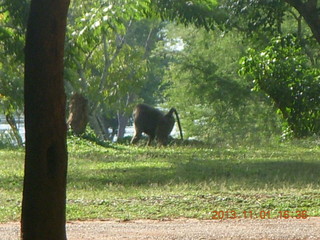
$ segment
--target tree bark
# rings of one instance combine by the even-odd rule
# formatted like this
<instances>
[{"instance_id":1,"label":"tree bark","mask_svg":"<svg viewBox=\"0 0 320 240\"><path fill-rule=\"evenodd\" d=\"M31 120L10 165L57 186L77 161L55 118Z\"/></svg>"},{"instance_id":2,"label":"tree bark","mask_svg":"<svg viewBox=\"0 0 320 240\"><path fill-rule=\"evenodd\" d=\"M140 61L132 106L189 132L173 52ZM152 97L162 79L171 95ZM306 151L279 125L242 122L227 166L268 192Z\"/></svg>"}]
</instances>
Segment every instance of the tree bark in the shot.
<instances>
[{"instance_id":1,"label":"tree bark","mask_svg":"<svg viewBox=\"0 0 320 240\"><path fill-rule=\"evenodd\" d=\"M320 45L320 15L319 13L317 0L309 0L305 2L304 2L300 0L285 0L288 4L295 8L302 16L303 17L310 28L315 38Z\"/></svg>"},{"instance_id":2,"label":"tree bark","mask_svg":"<svg viewBox=\"0 0 320 240\"><path fill-rule=\"evenodd\" d=\"M71 98L69 106L69 117L67 123L71 128L76 135L80 135L84 133L89 120L88 100L82 95L78 93L75 93Z\"/></svg>"},{"instance_id":3,"label":"tree bark","mask_svg":"<svg viewBox=\"0 0 320 240\"><path fill-rule=\"evenodd\" d=\"M26 37L25 58L25 118L26 140L25 170L22 209L21 232L21 240L66 240L65 224L67 159L65 108L65 97L63 81L63 61L66 20L69 0L32 0L31 4Z\"/></svg>"}]
</instances>

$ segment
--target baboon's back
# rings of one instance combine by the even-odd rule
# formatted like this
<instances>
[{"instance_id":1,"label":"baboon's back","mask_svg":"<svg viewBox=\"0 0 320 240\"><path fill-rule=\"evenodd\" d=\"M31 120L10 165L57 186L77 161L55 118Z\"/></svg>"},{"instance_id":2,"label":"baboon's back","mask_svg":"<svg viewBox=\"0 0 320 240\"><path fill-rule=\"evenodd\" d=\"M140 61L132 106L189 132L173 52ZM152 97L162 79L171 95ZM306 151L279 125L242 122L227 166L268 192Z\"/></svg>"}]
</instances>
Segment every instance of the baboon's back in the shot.
<instances>
[{"instance_id":1,"label":"baboon's back","mask_svg":"<svg viewBox=\"0 0 320 240\"><path fill-rule=\"evenodd\" d=\"M154 108L145 104L138 104L135 109L134 112L134 122L135 128L140 130L141 132L145 132L146 134L155 133L159 120L163 117L163 113L157 109Z\"/></svg>"}]
</instances>

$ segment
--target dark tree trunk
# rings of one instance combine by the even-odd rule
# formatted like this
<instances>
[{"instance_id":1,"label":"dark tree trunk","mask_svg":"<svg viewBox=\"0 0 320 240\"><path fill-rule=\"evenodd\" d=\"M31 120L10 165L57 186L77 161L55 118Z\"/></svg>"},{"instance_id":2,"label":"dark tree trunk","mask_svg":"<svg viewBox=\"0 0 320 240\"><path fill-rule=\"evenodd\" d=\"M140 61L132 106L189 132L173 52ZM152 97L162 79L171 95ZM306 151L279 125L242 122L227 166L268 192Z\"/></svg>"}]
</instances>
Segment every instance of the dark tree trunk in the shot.
<instances>
[{"instance_id":1,"label":"dark tree trunk","mask_svg":"<svg viewBox=\"0 0 320 240\"><path fill-rule=\"evenodd\" d=\"M26 140L25 170L22 209L21 232L21 240L66 240L65 224L67 157L65 111L65 96L63 82L63 58L67 11L69 4L69 0L32 0L31 5L27 31L25 53L25 118Z\"/></svg>"},{"instance_id":2,"label":"dark tree trunk","mask_svg":"<svg viewBox=\"0 0 320 240\"><path fill-rule=\"evenodd\" d=\"M296 0L285 0L288 4L295 8L302 16L303 17L310 28L315 38L320 45L320 15L318 7L319 7L318 4L317 0L310 0L306 1Z\"/></svg>"},{"instance_id":3,"label":"dark tree trunk","mask_svg":"<svg viewBox=\"0 0 320 240\"><path fill-rule=\"evenodd\" d=\"M74 133L77 135L83 134L85 132L88 121L89 116L88 115L88 101L85 97L78 93L75 93L71 98L69 108L69 117L67 122L70 126Z\"/></svg>"}]
</instances>

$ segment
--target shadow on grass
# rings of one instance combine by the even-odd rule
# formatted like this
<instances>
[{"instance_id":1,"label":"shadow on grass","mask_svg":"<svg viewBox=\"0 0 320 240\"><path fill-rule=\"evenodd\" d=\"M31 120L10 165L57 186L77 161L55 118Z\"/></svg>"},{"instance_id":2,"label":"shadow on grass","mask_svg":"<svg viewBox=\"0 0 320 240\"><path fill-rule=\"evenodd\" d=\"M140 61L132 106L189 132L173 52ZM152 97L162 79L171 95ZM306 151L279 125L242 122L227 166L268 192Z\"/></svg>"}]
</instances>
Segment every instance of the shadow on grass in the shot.
<instances>
[{"instance_id":1,"label":"shadow on grass","mask_svg":"<svg viewBox=\"0 0 320 240\"><path fill-rule=\"evenodd\" d=\"M0 176L0 192L1 190L2 189L8 191L22 191L23 185L23 177L19 176L12 175L14 176L5 176L7 177Z\"/></svg>"},{"instance_id":2,"label":"shadow on grass","mask_svg":"<svg viewBox=\"0 0 320 240\"><path fill-rule=\"evenodd\" d=\"M69 182L76 186L100 189L105 188L109 185L136 186L175 185L184 183L191 184L212 183L232 188L239 187L246 189L275 188L291 187L303 189L310 185L314 186L320 186L320 162L309 162L289 160L275 161L267 160L263 160L255 162L239 162L231 160L192 160L183 162L174 161L169 167L140 167L132 165L133 167L109 169L93 169L82 172L73 172L69 173Z\"/></svg>"},{"instance_id":3,"label":"shadow on grass","mask_svg":"<svg viewBox=\"0 0 320 240\"><path fill-rule=\"evenodd\" d=\"M269 158L262 154L255 158L248 158L242 154L236 153L227 155L224 151L221 156L214 152L201 152L194 154L189 152L185 155L185 149L180 152L172 154L159 151L139 152L133 155L119 151L117 155L105 153L89 155L83 154L81 159L69 159L68 185L73 186L77 189L104 189L111 185L119 185L127 187L149 187L159 185L169 185L190 184L195 186L208 183L217 186L222 185L228 188L235 189L240 187L246 189L274 188L276 189L286 187L291 188L305 189L309 186L316 188L320 188L320 161L318 161L318 153L306 152L299 153L299 155L292 154L286 155L280 152ZM9 175L0 176L0 189L11 191L18 191L22 190L23 177L13 174Z\"/></svg>"}]
</instances>

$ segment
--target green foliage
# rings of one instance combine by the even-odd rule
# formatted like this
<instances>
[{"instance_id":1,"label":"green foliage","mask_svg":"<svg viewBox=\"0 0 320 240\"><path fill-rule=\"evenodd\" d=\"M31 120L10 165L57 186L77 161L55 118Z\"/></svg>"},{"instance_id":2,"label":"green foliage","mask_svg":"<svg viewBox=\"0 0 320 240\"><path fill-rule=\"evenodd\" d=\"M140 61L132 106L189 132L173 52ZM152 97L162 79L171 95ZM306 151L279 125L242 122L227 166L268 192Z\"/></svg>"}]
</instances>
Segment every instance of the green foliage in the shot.
<instances>
[{"instance_id":1,"label":"green foliage","mask_svg":"<svg viewBox=\"0 0 320 240\"><path fill-rule=\"evenodd\" d=\"M238 212L246 210L256 212L269 210L274 213L286 210L294 211L299 210L306 210L310 216L319 216L320 199L319 156L319 139L311 139L257 147L239 146L232 148L226 145L217 148L198 146L157 148L151 147L138 147L115 145L106 148L87 140L72 138L68 138L69 154L67 204L67 220L106 219L156 219L190 217L201 219L210 219L213 210L230 210L231 207ZM20 150L4 150L0 151L0 222L20 220L21 193L23 185L23 166L24 152Z\"/></svg>"},{"instance_id":2,"label":"green foliage","mask_svg":"<svg viewBox=\"0 0 320 240\"><path fill-rule=\"evenodd\" d=\"M208 30L213 29L216 22L222 22L225 16L220 14L218 10L218 5L216 0L187 1L181 0L158 0L152 2L153 4L154 12L158 13L162 18L182 23L185 25L193 24L198 27L203 27Z\"/></svg>"},{"instance_id":3,"label":"green foliage","mask_svg":"<svg viewBox=\"0 0 320 240\"><path fill-rule=\"evenodd\" d=\"M22 141L18 131L15 119L16 116L20 116L23 112L23 74L24 44L27 14L29 5L29 1L9 0L11 1L3 0L0 5L0 114L5 116L12 129L9 131L2 132L0 138L0 145L17 144L22 145Z\"/></svg>"},{"instance_id":4,"label":"green foliage","mask_svg":"<svg viewBox=\"0 0 320 240\"><path fill-rule=\"evenodd\" d=\"M23 108L23 66L19 64L19 65L15 64L15 60L8 56L5 58L0 58L2 60L0 64L0 110L3 114L7 115L7 114L21 113Z\"/></svg>"},{"instance_id":5,"label":"green foliage","mask_svg":"<svg viewBox=\"0 0 320 240\"><path fill-rule=\"evenodd\" d=\"M89 100L91 108L91 113L97 110L97 105L100 109L108 109L108 111L119 112L126 115L130 115L133 107L137 102L140 102L142 97L149 97L144 90L147 80L148 70L149 72L147 57L157 38L155 29L157 29L158 21L150 21L143 19L149 10L149 1L107 1L90 2L90 1L81 2L80 6L75 2L70 9L70 23L68 27L67 64L66 77L71 86L70 91L83 93ZM154 85L158 86L153 79L148 79ZM155 90L148 92L151 97Z\"/></svg>"},{"instance_id":6,"label":"green foliage","mask_svg":"<svg viewBox=\"0 0 320 240\"><path fill-rule=\"evenodd\" d=\"M288 8L284 0L272 0L266 1L252 0L248 0L232 1L226 0L222 2L222 7L228 14L228 19L224 25L228 28L235 28L244 32L251 37L264 35L278 33L282 30L280 28L284 18L285 12Z\"/></svg>"},{"instance_id":7,"label":"green foliage","mask_svg":"<svg viewBox=\"0 0 320 240\"><path fill-rule=\"evenodd\" d=\"M252 141L259 142L264 140L270 138L277 129L278 120L270 107L268 107L268 101L261 96L251 92L249 85L239 79L237 74L238 66L236 60L242 56L242 48L241 37L234 33L224 35L220 32L210 33L190 27L187 29L180 28L180 32L174 27L175 35L169 32L167 38L181 38L184 44L184 48L180 51L174 51L174 57L170 65L165 77L167 85L167 105L176 107L181 116L183 128L187 137L191 137L202 140L218 143L226 141L230 143L234 143L238 141ZM173 51L171 46L167 51Z\"/></svg>"},{"instance_id":8,"label":"green foliage","mask_svg":"<svg viewBox=\"0 0 320 240\"><path fill-rule=\"evenodd\" d=\"M241 75L247 75L253 78L254 86L254 90L261 90L270 97L281 112L284 119L288 127L295 137L302 137L309 136L313 134L319 134L320 130L319 118L320 116L320 99L319 95L320 87L320 70L310 66L310 62L302 50L299 44L292 35L282 37L273 38L269 46L261 51L256 51L252 49L248 50L248 55L241 60L242 67L240 71Z\"/></svg>"},{"instance_id":9,"label":"green foliage","mask_svg":"<svg viewBox=\"0 0 320 240\"><path fill-rule=\"evenodd\" d=\"M86 147L96 150L96 148L103 147L109 147L113 144L111 142L107 141L103 141L97 137L93 130L91 128L87 127L85 132L79 136L75 136L72 132L72 130L71 129L68 133L68 138L69 150L74 151L74 147L77 145L78 150L79 148L83 149Z\"/></svg>"},{"instance_id":10,"label":"green foliage","mask_svg":"<svg viewBox=\"0 0 320 240\"><path fill-rule=\"evenodd\" d=\"M24 44L24 37L26 28L28 12L29 8L29 0L3 0L0 5L0 39L1 51L3 51L9 55L14 55L17 61L22 61L24 56L23 52Z\"/></svg>"},{"instance_id":11,"label":"green foliage","mask_svg":"<svg viewBox=\"0 0 320 240\"><path fill-rule=\"evenodd\" d=\"M22 111L23 99L23 64L22 66L23 56L24 38L28 6L28 1L15 1L17 0L9 1L5 0L0 6L0 80L0 111L4 114L12 114L16 112Z\"/></svg>"}]
</instances>

